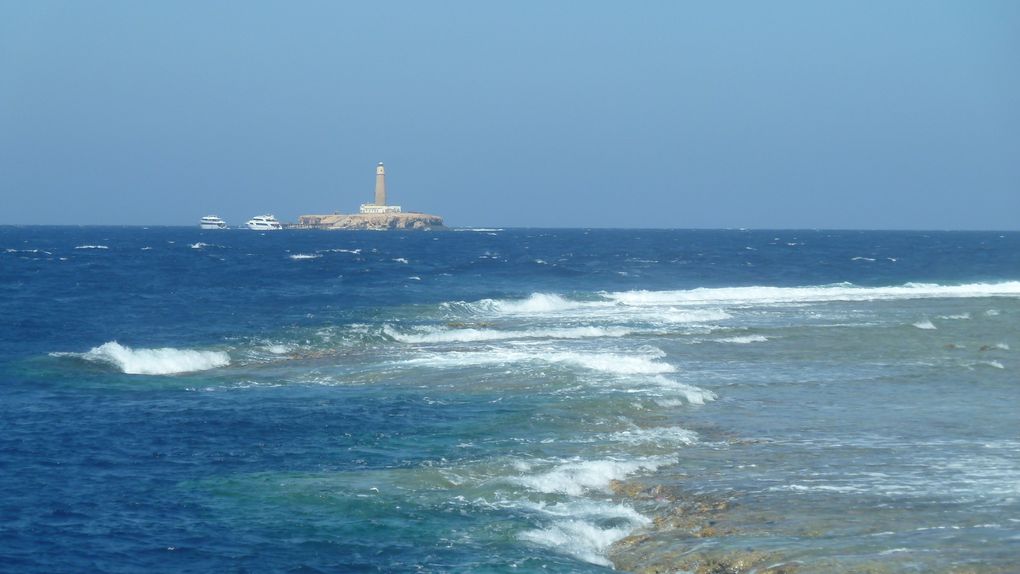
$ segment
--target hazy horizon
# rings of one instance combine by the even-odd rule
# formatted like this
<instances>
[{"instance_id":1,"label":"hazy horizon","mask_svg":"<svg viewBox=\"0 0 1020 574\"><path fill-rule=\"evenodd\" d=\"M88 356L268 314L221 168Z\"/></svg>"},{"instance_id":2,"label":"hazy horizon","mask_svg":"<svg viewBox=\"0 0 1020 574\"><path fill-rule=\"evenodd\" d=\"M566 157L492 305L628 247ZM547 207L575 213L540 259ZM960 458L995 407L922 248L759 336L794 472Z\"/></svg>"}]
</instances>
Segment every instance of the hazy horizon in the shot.
<instances>
[{"instance_id":1,"label":"hazy horizon","mask_svg":"<svg viewBox=\"0 0 1020 574\"><path fill-rule=\"evenodd\" d=\"M391 204L444 217L448 226L522 228L987 231L1017 231L1020 192L1020 5L1012 2L774 3L517 3L497 6L455 1L437 6L407 2L266 4L258 3L0 2L0 225L196 225L201 215L218 214L234 227L263 212L291 222L304 213L354 212L372 197L375 163L385 161Z\"/></svg>"}]
</instances>

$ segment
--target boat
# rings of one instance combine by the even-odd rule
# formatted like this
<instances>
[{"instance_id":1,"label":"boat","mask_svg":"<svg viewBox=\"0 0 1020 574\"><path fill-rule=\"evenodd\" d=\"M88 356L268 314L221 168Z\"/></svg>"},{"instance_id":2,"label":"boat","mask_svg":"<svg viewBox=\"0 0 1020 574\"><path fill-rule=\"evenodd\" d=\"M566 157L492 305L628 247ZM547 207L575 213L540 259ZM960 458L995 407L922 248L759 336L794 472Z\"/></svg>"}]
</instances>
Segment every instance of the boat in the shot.
<instances>
[{"instance_id":1,"label":"boat","mask_svg":"<svg viewBox=\"0 0 1020 574\"><path fill-rule=\"evenodd\" d=\"M227 228L227 223L222 219L214 215L201 217L200 224L200 229L223 229Z\"/></svg>"},{"instance_id":2,"label":"boat","mask_svg":"<svg viewBox=\"0 0 1020 574\"><path fill-rule=\"evenodd\" d=\"M281 223L272 215L259 215L261 216L256 216L249 220L246 224L249 229L256 230L278 230L282 229Z\"/></svg>"}]
</instances>

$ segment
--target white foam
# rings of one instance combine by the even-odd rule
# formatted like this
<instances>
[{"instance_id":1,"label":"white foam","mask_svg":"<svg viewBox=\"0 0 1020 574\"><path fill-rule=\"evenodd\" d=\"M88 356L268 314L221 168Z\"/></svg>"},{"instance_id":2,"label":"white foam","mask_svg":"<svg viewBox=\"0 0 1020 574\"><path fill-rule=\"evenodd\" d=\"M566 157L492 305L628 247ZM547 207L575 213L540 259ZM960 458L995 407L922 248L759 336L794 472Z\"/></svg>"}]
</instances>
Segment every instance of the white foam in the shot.
<instances>
[{"instance_id":1,"label":"white foam","mask_svg":"<svg viewBox=\"0 0 1020 574\"><path fill-rule=\"evenodd\" d=\"M971 318L971 314L968 312L956 314L940 316L941 319L952 320L967 320Z\"/></svg>"},{"instance_id":2,"label":"white foam","mask_svg":"<svg viewBox=\"0 0 1020 574\"><path fill-rule=\"evenodd\" d=\"M854 261L865 261L872 262L876 260L873 258L860 256L856 256L851 259Z\"/></svg>"},{"instance_id":3,"label":"white foam","mask_svg":"<svg viewBox=\"0 0 1020 574\"><path fill-rule=\"evenodd\" d=\"M659 428L636 429L617 432L610 435L608 439L615 442L620 442L633 445L652 444L661 446L690 445L698 442L698 436L696 432L679 427L657 427Z\"/></svg>"},{"instance_id":4,"label":"white foam","mask_svg":"<svg viewBox=\"0 0 1020 574\"><path fill-rule=\"evenodd\" d=\"M1000 315L1000 311L999 311L995 309L990 309L985 312L986 317L987 316L996 316Z\"/></svg>"},{"instance_id":5,"label":"white foam","mask_svg":"<svg viewBox=\"0 0 1020 574\"><path fill-rule=\"evenodd\" d=\"M636 460L624 461L606 459L602 460L573 461L561 464L548 471L534 475L515 477L512 481L534 491L550 494L563 494L573 496L580 496L593 491L607 492L611 481L623 479L640 471L653 471L659 468L676 462L676 458L656 457Z\"/></svg>"},{"instance_id":6,"label":"white foam","mask_svg":"<svg viewBox=\"0 0 1020 574\"><path fill-rule=\"evenodd\" d=\"M717 342L741 344L745 344L768 341L768 337L761 335L745 335L743 336L738 336L716 339Z\"/></svg>"},{"instance_id":7,"label":"white foam","mask_svg":"<svg viewBox=\"0 0 1020 574\"><path fill-rule=\"evenodd\" d=\"M574 557L590 563L611 568L612 564L604 555L613 543L626 537L634 530L633 525L603 528L582 520L563 520L554 522L546 528L523 531L518 535L521 540L534 543Z\"/></svg>"},{"instance_id":8,"label":"white foam","mask_svg":"<svg viewBox=\"0 0 1020 574\"><path fill-rule=\"evenodd\" d=\"M467 366L490 365L529 362L543 362L568 365L598 372L621 375L645 375L675 372L676 368L669 364L656 361L658 357L612 353L590 353L566 351L558 351L546 349L529 352L512 349L493 349L485 351L448 351L408 360L406 364L427 366L439 368L455 368Z\"/></svg>"},{"instance_id":9,"label":"white foam","mask_svg":"<svg viewBox=\"0 0 1020 574\"><path fill-rule=\"evenodd\" d=\"M53 353L54 356L72 356L92 362L100 362L115 366L126 374L164 375L207 370L230 365L230 357L226 352L168 348L146 349L133 349L113 341L96 347L85 353Z\"/></svg>"},{"instance_id":10,"label":"white foam","mask_svg":"<svg viewBox=\"0 0 1020 574\"><path fill-rule=\"evenodd\" d=\"M408 262L409 261L405 258L399 257L401 258L395 258L391 260L398 263L407 264Z\"/></svg>"},{"instance_id":11,"label":"white foam","mask_svg":"<svg viewBox=\"0 0 1020 574\"><path fill-rule=\"evenodd\" d=\"M999 369L1005 369L1005 366L999 361L992 360L990 361L980 361L979 364L988 366Z\"/></svg>"},{"instance_id":12,"label":"white foam","mask_svg":"<svg viewBox=\"0 0 1020 574\"><path fill-rule=\"evenodd\" d=\"M912 324L916 328L924 330L934 330L938 328L928 319L923 319Z\"/></svg>"},{"instance_id":13,"label":"white foam","mask_svg":"<svg viewBox=\"0 0 1020 574\"><path fill-rule=\"evenodd\" d=\"M671 291L649 291L643 290L607 293L601 294L606 298L622 304L636 306L689 305L745 305L783 303L802 303L840 301L859 301L936 298L1013 297L1020 297L1020 281L996 283L979 283L959 285L947 285L910 283L899 286L877 287L862 287L849 284L797 287L774 287L762 286L711 288Z\"/></svg>"},{"instance_id":14,"label":"white foam","mask_svg":"<svg viewBox=\"0 0 1020 574\"><path fill-rule=\"evenodd\" d=\"M1010 346L1006 343L998 343L994 345L994 348L1001 350L1010 350Z\"/></svg>"},{"instance_id":15,"label":"white foam","mask_svg":"<svg viewBox=\"0 0 1020 574\"><path fill-rule=\"evenodd\" d=\"M104 249L102 250L108 249L108 246L104 245L80 245L73 248L76 249Z\"/></svg>"},{"instance_id":16,"label":"white foam","mask_svg":"<svg viewBox=\"0 0 1020 574\"><path fill-rule=\"evenodd\" d=\"M681 395L687 403L698 405L702 405L706 402L716 400L717 396L714 392L691 385L673 380L667 377L661 375L657 375L649 379L659 386ZM666 404L658 403L662 406L679 406L683 403L671 403Z\"/></svg>"},{"instance_id":17,"label":"white foam","mask_svg":"<svg viewBox=\"0 0 1020 574\"><path fill-rule=\"evenodd\" d=\"M457 329L420 328L410 333L399 331L389 325L384 325L384 334L400 342L414 344L472 342L503 340L545 338L554 339L572 339L610 337L622 337L631 333L629 329L608 327L582 327L517 330L506 330L463 328Z\"/></svg>"},{"instance_id":18,"label":"white foam","mask_svg":"<svg viewBox=\"0 0 1020 574\"><path fill-rule=\"evenodd\" d=\"M17 249L9 248L4 250L7 253L30 253L35 254L42 253L48 255L52 255L52 252L47 251L38 249Z\"/></svg>"},{"instance_id":19,"label":"white foam","mask_svg":"<svg viewBox=\"0 0 1020 574\"><path fill-rule=\"evenodd\" d=\"M209 245L203 242L198 242L188 245L193 249L201 249L208 246Z\"/></svg>"},{"instance_id":20,"label":"white foam","mask_svg":"<svg viewBox=\"0 0 1020 574\"><path fill-rule=\"evenodd\" d=\"M288 257L293 260L303 260L316 259L322 256L319 254L297 254L292 254Z\"/></svg>"},{"instance_id":21,"label":"white foam","mask_svg":"<svg viewBox=\"0 0 1020 574\"><path fill-rule=\"evenodd\" d=\"M535 293L523 300L487 300L495 310L506 313L517 314L530 314L555 312L578 308L582 303L568 300L559 295L553 294Z\"/></svg>"}]
</instances>

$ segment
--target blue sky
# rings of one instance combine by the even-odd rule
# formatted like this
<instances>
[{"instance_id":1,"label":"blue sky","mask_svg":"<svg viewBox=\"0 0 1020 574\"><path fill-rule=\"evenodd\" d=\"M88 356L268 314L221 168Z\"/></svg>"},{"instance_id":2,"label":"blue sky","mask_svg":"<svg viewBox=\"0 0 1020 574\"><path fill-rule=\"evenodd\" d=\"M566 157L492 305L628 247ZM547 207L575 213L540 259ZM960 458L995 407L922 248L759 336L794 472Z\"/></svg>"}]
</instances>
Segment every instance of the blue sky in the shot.
<instances>
[{"instance_id":1,"label":"blue sky","mask_svg":"<svg viewBox=\"0 0 1020 574\"><path fill-rule=\"evenodd\" d=\"M459 226L960 229L1019 229L1020 211L1020 1L706 2L455 2L64 2L0 0L0 224L190 224L213 212L236 224L265 211L291 221L299 214L352 211L372 197L375 162L386 161L390 199L407 209L434 213Z\"/></svg>"}]
</instances>

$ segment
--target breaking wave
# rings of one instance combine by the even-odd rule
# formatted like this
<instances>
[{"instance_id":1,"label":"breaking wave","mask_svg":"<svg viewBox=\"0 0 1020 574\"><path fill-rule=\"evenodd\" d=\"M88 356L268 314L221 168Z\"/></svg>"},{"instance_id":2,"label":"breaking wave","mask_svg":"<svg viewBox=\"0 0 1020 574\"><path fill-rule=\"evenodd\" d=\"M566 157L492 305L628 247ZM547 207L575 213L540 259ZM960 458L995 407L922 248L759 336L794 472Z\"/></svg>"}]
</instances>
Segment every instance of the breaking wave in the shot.
<instances>
[{"instance_id":1,"label":"breaking wave","mask_svg":"<svg viewBox=\"0 0 1020 574\"><path fill-rule=\"evenodd\" d=\"M423 328L410 332L402 332L386 324L383 330L386 335L399 342L416 344L429 343L452 343L541 338L558 339L572 339L610 337L622 337L632 333L630 329L607 327L576 327L521 330L516 331L506 330L463 328L453 329Z\"/></svg>"},{"instance_id":2,"label":"breaking wave","mask_svg":"<svg viewBox=\"0 0 1020 574\"><path fill-rule=\"evenodd\" d=\"M738 336L716 339L717 342L741 344L745 344L768 341L768 337L761 335L745 335L743 336Z\"/></svg>"},{"instance_id":3,"label":"breaking wave","mask_svg":"<svg viewBox=\"0 0 1020 574\"><path fill-rule=\"evenodd\" d=\"M543 362L567 365L604 373L620 375L650 375L675 372L676 368L669 364L657 361L663 355L660 350L656 356L627 355L615 353L594 353L548 350L540 352L525 352L511 349L503 350L494 349L486 351L452 351L427 355L405 361L407 365L419 365L438 368L454 368L470 366L531 362Z\"/></svg>"},{"instance_id":4,"label":"breaking wave","mask_svg":"<svg viewBox=\"0 0 1020 574\"><path fill-rule=\"evenodd\" d=\"M601 294L612 301L627 305L638 306L679 305L683 304L696 305L794 303L841 301L859 301L936 298L1013 297L1020 297L1020 280L997 283L976 283L953 286L949 285L910 283L900 286L878 287L864 287L848 284L802 287L776 287L760 286L717 288L699 288L688 290L666 291L633 291L606 293Z\"/></svg>"},{"instance_id":5,"label":"breaking wave","mask_svg":"<svg viewBox=\"0 0 1020 574\"><path fill-rule=\"evenodd\" d=\"M677 459L669 457L650 457L642 459L625 461L608 459L602 460L579 460L562 463L549 470L535 474L513 477L511 481L534 491L549 494L563 494L573 496L581 496L590 492L609 492L610 484L615 480L621 480L636 473L654 471L661 467L676 463Z\"/></svg>"},{"instance_id":6,"label":"breaking wave","mask_svg":"<svg viewBox=\"0 0 1020 574\"><path fill-rule=\"evenodd\" d=\"M168 348L144 349L135 349L122 345L115 341L111 341L83 353L51 353L52 356L64 356L77 358L91 362L108 364L116 367L122 372L128 374L155 375L167 375L208 370L229 365L230 357L226 352Z\"/></svg>"}]
</instances>

